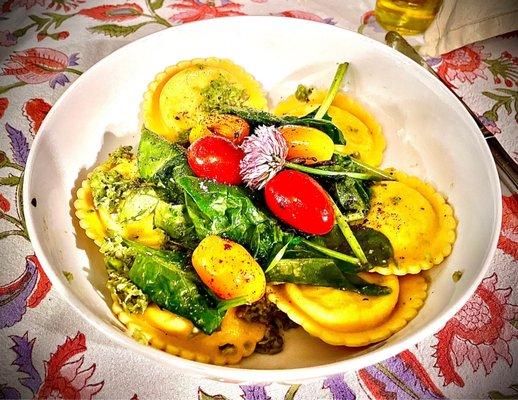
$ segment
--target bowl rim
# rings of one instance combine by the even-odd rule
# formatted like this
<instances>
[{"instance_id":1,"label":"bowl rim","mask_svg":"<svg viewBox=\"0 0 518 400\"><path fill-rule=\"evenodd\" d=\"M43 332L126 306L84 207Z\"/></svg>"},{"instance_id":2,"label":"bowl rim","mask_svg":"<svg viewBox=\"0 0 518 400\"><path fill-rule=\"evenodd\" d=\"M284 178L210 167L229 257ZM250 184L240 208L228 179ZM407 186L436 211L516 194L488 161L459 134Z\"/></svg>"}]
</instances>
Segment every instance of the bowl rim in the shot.
<instances>
[{"instance_id":1,"label":"bowl rim","mask_svg":"<svg viewBox=\"0 0 518 400\"><path fill-rule=\"evenodd\" d=\"M148 41L158 40L172 31L184 30L217 29L218 25L232 23L244 26L255 26L268 23L288 25L293 25L293 29L303 29L309 25L316 26L323 30L341 30L342 34L349 35L381 52L389 53L393 59L414 70L424 79L433 85L455 104L474 133L480 131L475 122L456 97L438 80L413 61L385 44L351 30L314 21L276 16L232 16L192 22L161 30L126 44L95 63L73 82L55 103L41 125L40 132L33 141L25 168L23 186L23 209L31 244L45 272L56 290L79 315L91 325L123 347L132 349L152 360L176 368L189 375L227 382L240 383L255 383L268 382L291 383L310 382L332 375L360 369L394 356L439 331L470 298L486 274L497 247L501 225L502 212L500 184L495 164L488 147L481 134L477 136L489 177L490 183L493 187L496 201L493 211L492 239L487 245L479 273L461 297L448 309L444 310L433 320L425 326L411 333L399 342L352 358L323 365L284 369L255 369L214 365L188 360L139 343L97 316L77 298L69 294L69 290L53 268L40 243L33 217L33 210L30 206L30 190L32 186L32 172L40 144L48 134L46 126L58 111L61 105L80 83L102 66L126 51L137 43L142 44Z\"/></svg>"}]
</instances>

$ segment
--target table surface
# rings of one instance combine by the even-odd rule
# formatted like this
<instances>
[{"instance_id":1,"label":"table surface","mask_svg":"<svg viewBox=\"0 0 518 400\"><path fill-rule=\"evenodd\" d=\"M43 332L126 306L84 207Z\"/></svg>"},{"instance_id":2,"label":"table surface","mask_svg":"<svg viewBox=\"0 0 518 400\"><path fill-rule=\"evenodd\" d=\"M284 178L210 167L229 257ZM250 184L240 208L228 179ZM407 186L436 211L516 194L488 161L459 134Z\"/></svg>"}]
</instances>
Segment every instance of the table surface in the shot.
<instances>
[{"instance_id":1,"label":"table surface","mask_svg":"<svg viewBox=\"0 0 518 400\"><path fill-rule=\"evenodd\" d=\"M88 325L52 288L31 248L17 198L30 145L45 115L60 96L81 73L120 46L160 29L205 18L239 15L276 15L313 20L346 28L382 40L385 33L374 20L373 0L339 1L272 0L230 1L183 0L179 1L121 0L112 2L91 0L4 0L0 12L0 192L0 398L58 397L63 398L101 398L258 399L328 399L518 398L518 368L515 359L518 355L518 242L518 197L504 193L502 230L496 253L486 277L470 300L439 332L393 358L367 368L301 386L274 384L239 386L192 378L161 367L146 359L126 351ZM464 47L428 61L482 119L516 161L518 154L518 31ZM412 38L417 45L422 38Z\"/></svg>"}]
</instances>

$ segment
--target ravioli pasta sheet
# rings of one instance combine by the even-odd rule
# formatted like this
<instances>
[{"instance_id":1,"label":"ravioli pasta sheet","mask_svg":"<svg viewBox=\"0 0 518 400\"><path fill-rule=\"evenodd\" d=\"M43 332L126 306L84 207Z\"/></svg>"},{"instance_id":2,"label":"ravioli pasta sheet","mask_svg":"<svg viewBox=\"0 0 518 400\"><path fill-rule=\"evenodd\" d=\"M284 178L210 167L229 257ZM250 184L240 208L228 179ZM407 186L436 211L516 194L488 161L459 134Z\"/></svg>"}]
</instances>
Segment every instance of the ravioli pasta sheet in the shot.
<instances>
[{"instance_id":1,"label":"ravioli pasta sheet","mask_svg":"<svg viewBox=\"0 0 518 400\"><path fill-rule=\"evenodd\" d=\"M313 336L317 337L329 344L338 346L359 347L378 342L386 339L396 332L400 330L412 319L416 316L427 295L427 283L421 275L409 275L401 277L390 277L389 281L376 274L365 273L360 276L372 283L384 282L389 284L393 291L391 295L379 297L366 296L354 293L347 293L347 303L335 301L337 297L342 297L339 289L328 289L319 293L317 297L313 288L301 285L286 284L280 285L270 285L268 298L306 331ZM316 306L325 311L330 320L323 322L321 314L313 313ZM371 316L371 313L380 312L380 316ZM360 314L363 318L358 318L356 313ZM293 286L297 287L295 291Z\"/></svg>"},{"instance_id":2,"label":"ravioli pasta sheet","mask_svg":"<svg viewBox=\"0 0 518 400\"><path fill-rule=\"evenodd\" d=\"M204 105L203 91L213 83L222 81L229 85L236 90L242 91L244 97L242 105L259 109L267 110L267 100L258 82L242 68L227 59L208 58L184 61L169 67L157 75L149 85L144 97L142 108L142 116L146 128L172 141L178 140L206 116Z\"/></svg>"},{"instance_id":3,"label":"ravioli pasta sheet","mask_svg":"<svg viewBox=\"0 0 518 400\"><path fill-rule=\"evenodd\" d=\"M133 222L122 225L118 223L116 214L111 213L105 209L95 207L89 178L86 178L78 190L76 195L76 199L74 203L75 213L79 220L79 224L84 231L99 247L108 236L108 232L118 234L125 238L153 248L159 248L165 242L165 235L163 231L155 228L152 214L146 216Z\"/></svg>"},{"instance_id":4,"label":"ravioli pasta sheet","mask_svg":"<svg viewBox=\"0 0 518 400\"><path fill-rule=\"evenodd\" d=\"M395 262L390 262L388 266L374 268L373 271L386 275L393 274L398 275L415 274L439 264L450 254L456 235L455 231L457 223L454 217L452 207L446 203L446 199L430 185L417 178L395 170L390 171L396 180L378 183L373 186L372 191L371 207L366 219L365 225L380 231L387 236L393 246Z\"/></svg>"},{"instance_id":5,"label":"ravioli pasta sheet","mask_svg":"<svg viewBox=\"0 0 518 400\"><path fill-rule=\"evenodd\" d=\"M127 313L114 298L112 308L113 312L126 327L129 334L138 340L159 349L186 359L207 363L221 365L238 363L243 357L247 357L254 352L256 345L263 337L266 329L264 325L259 323L248 322L237 317L234 309L230 309L225 316L219 330L209 335L200 332L194 333L194 325L188 320L151 304L142 315Z\"/></svg>"}]
</instances>

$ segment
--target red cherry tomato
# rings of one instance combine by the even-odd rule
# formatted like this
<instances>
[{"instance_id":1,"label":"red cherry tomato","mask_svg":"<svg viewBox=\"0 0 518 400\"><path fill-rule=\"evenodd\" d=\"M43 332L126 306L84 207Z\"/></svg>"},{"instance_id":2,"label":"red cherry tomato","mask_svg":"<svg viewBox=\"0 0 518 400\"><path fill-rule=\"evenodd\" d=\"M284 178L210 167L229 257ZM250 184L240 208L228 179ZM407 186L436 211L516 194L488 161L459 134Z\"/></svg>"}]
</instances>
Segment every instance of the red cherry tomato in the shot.
<instances>
[{"instance_id":1,"label":"red cherry tomato","mask_svg":"<svg viewBox=\"0 0 518 400\"><path fill-rule=\"evenodd\" d=\"M237 185L241 183L242 179L240 175L240 162L244 155L243 151L227 139L220 136L206 136L197 140L189 147L187 156L189 165L196 176L204 178L213 179L220 183L232 185Z\"/></svg>"},{"instance_id":2,"label":"red cherry tomato","mask_svg":"<svg viewBox=\"0 0 518 400\"><path fill-rule=\"evenodd\" d=\"M309 176L301 172L293 170L283 170L268 182L265 187L265 200L267 205L274 215L287 224L305 233L317 235L323 235L329 233L332 229L334 225L334 214L332 205L329 196L319 183Z\"/></svg>"}]
</instances>

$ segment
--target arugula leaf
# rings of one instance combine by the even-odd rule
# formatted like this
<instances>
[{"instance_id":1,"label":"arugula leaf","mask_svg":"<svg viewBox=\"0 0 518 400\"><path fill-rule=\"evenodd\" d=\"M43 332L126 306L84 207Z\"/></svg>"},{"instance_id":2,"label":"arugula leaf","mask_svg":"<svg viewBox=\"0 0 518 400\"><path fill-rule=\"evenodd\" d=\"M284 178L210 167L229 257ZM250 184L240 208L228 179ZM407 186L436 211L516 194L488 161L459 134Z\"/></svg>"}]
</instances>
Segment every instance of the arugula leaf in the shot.
<instances>
[{"instance_id":1,"label":"arugula leaf","mask_svg":"<svg viewBox=\"0 0 518 400\"><path fill-rule=\"evenodd\" d=\"M195 272L188 269L186 255L178 252L152 249L130 241L124 242L136 252L135 259L129 273L130 280L141 289L152 301L170 311L186 318L193 322L197 327L207 334L214 332L220 325L225 314L224 310L219 308L218 303L199 279Z\"/></svg>"}]
</instances>

